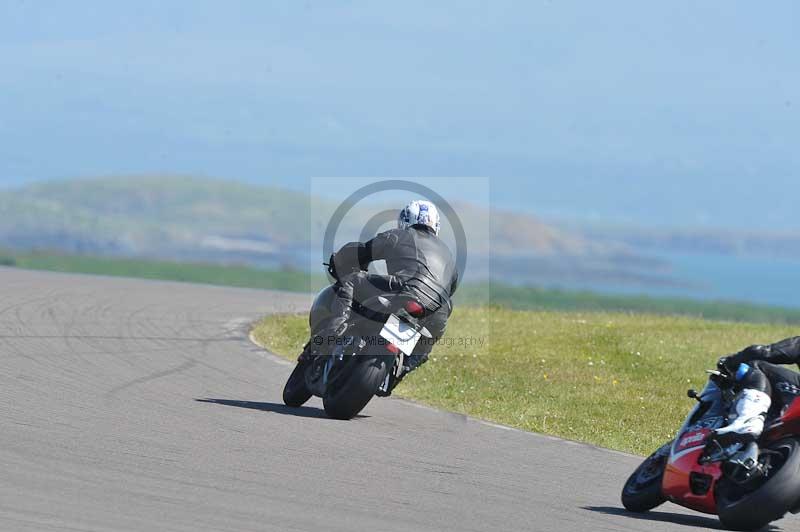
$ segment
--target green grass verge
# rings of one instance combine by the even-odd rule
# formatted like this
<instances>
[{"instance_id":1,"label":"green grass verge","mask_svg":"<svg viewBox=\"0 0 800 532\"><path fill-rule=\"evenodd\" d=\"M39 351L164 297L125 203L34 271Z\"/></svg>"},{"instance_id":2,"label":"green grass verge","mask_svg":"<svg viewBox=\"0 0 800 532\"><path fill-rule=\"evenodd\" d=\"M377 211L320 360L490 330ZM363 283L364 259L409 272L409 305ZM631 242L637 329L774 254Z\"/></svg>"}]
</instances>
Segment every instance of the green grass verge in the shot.
<instances>
[{"instance_id":1,"label":"green grass verge","mask_svg":"<svg viewBox=\"0 0 800 532\"><path fill-rule=\"evenodd\" d=\"M31 252L29 253L0 253L0 266L12 266L26 269L129 277L177 281L240 287L308 292L319 288L325 280L323 276L314 277L304 272L292 271L270 271L244 266L178 262L143 259L98 257L75 255L67 255L45 252Z\"/></svg>"},{"instance_id":2,"label":"green grass verge","mask_svg":"<svg viewBox=\"0 0 800 532\"><path fill-rule=\"evenodd\" d=\"M733 301L705 301L682 298L654 297L643 295L615 295L601 294L585 291L568 291L525 286L514 286L492 283L491 286L481 285L464 286L464 295L466 300L475 299L473 294L491 293L490 302L515 310L599 311L615 311L658 314L665 315L681 315L716 320L728 320L761 323L777 323L800 324L800 309L785 308Z\"/></svg>"},{"instance_id":3,"label":"green grass verge","mask_svg":"<svg viewBox=\"0 0 800 532\"><path fill-rule=\"evenodd\" d=\"M398 386L397 395L435 406L526 430L554 435L639 454L646 454L673 437L692 404L685 394L688 387L703 388L705 381L704 369L713 368L717 357L757 342L769 342L797 334L797 330L786 326L735 323L642 314L515 311L493 307L456 309L447 331L451 343L442 343L435 348L430 361ZM306 316L272 316L261 321L254 330L255 339L278 354L295 359L308 335ZM459 346L458 338L485 337L484 346Z\"/></svg>"}]
</instances>

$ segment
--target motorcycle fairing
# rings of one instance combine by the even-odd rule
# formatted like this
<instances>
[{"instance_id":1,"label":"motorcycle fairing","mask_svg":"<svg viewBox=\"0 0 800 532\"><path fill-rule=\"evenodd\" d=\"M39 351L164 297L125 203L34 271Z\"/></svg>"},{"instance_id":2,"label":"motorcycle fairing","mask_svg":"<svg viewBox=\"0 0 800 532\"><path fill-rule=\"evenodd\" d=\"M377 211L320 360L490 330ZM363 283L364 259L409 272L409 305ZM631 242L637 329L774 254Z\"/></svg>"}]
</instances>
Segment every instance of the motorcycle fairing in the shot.
<instances>
[{"instance_id":1,"label":"motorcycle fairing","mask_svg":"<svg viewBox=\"0 0 800 532\"><path fill-rule=\"evenodd\" d=\"M721 389L710 379L700 396L700 401L691 411L673 443L662 480L662 493L669 499L689 508L702 512L712 514L716 514L716 502L714 496L714 486L722 474L720 463L699 464L699 459L703 455L709 435L724 424L727 409ZM702 489L698 491L698 479L702 479Z\"/></svg>"}]
</instances>

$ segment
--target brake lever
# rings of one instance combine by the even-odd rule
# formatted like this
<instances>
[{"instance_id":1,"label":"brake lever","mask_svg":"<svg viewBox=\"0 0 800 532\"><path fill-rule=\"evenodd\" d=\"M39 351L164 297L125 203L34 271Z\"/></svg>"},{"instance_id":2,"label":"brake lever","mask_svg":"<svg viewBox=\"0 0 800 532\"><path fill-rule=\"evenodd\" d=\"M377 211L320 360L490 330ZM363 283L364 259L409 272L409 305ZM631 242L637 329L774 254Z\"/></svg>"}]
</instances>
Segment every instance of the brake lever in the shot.
<instances>
[{"instance_id":1,"label":"brake lever","mask_svg":"<svg viewBox=\"0 0 800 532\"><path fill-rule=\"evenodd\" d=\"M734 385L734 380L732 376L727 373L716 370L704 370L710 376L709 378L720 386L723 387L730 387Z\"/></svg>"},{"instance_id":2,"label":"brake lever","mask_svg":"<svg viewBox=\"0 0 800 532\"><path fill-rule=\"evenodd\" d=\"M333 262L323 262L322 265L326 267L326 270L329 275L334 278L338 282L339 278L336 271L335 266Z\"/></svg>"}]
</instances>

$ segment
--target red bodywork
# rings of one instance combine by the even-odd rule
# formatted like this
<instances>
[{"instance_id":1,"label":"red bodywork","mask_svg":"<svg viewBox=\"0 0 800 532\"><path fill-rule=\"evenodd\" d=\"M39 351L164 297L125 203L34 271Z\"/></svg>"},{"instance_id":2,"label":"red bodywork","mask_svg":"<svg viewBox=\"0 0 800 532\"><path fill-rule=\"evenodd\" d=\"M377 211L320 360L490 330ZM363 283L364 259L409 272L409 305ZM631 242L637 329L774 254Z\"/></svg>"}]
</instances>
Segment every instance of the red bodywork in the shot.
<instances>
[{"instance_id":1,"label":"red bodywork","mask_svg":"<svg viewBox=\"0 0 800 532\"><path fill-rule=\"evenodd\" d=\"M662 482L662 492L671 501L691 509L710 514L716 514L716 502L714 496L714 485L722 474L719 462L702 465L697 461L703 453L706 438L708 434L706 434L698 447L693 447L684 454L674 453L670 456L666 466ZM712 478L711 488L703 495L696 495L692 493L690 479L692 473L708 475Z\"/></svg>"},{"instance_id":2,"label":"red bodywork","mask_svg":"<svg viewBox=\"0 0 800 532\"><path fill-rule=\"evenodd\" d=\"M713 432L709 427L693 430L689 430L681 434L672 447L665 469L662 482L662 493L671 501L682 506L705 513L716 514L716 501L714 496L716 484L722 473L720 463L699 464L698 460L703 454L707 438ZM769 423L761 439L762 443L776 441L785 437L800 435L800 400L795 399L780 417ZM707 481L710 480L709 489L701 494L692 493L692 474L697 478L702 475L710 477L700 477Z\"/></svg>"}]
</instances>

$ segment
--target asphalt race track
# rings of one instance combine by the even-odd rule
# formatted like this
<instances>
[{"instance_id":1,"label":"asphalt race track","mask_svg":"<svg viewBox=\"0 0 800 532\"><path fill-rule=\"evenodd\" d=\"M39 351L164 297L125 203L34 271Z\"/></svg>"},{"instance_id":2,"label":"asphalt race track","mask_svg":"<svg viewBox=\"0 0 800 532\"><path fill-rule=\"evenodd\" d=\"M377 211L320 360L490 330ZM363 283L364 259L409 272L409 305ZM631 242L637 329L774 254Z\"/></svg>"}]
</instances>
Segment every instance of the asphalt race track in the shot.
<instances>
[{"instance_id":1,"label":"asphalt race track","mask_svg":"<svg viewBox=\"0 0 800 532\"><path fill-rule=\"evenodd\" d=\"M292 367L249 343L247 323L268 312L305 310L311 298L292 294L181 284L0 269L0 530L141 531L481 531L688 530L717 526L716 519L666 505L645 517L625 513L617 500L621 485L638 462L636 457L512 430L393 399L372 401L361 418L348 422L326 420L316 399L301 409L287 409L280 401L282 386ZM781 530L800 530L800 523L794 518L777 522Z\"/></svg>"}]
</instances>

